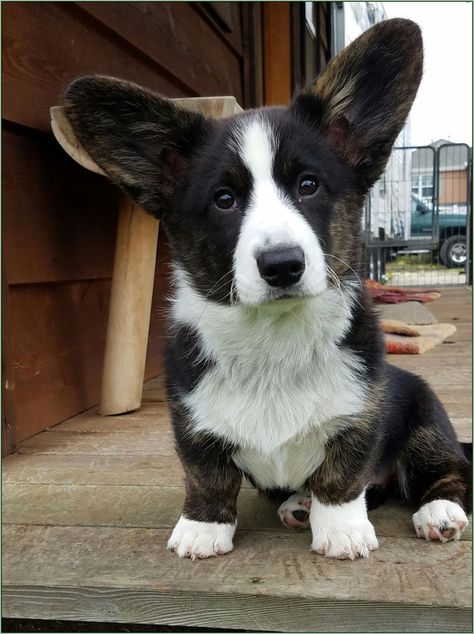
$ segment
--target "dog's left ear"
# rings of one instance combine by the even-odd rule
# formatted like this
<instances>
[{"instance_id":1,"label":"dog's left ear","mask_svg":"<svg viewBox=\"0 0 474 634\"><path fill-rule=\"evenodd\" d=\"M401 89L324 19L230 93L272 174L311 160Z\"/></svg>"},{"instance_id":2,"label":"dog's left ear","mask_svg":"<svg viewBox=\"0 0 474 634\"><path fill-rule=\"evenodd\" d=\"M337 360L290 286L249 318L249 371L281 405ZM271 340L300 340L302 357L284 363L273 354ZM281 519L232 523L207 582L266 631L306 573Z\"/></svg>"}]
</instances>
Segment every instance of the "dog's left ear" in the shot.
<instances>
[{"instance_id":1,"label":"dog's left ear","mask_svg":"<svg viewBox=\"0 0 474 634\"><path fill-rule=\"evenodd\" d=\"M369 29L336 56L310 87L295 98L291 109L320 126L321 131L338 153L348 164L356 169L364 187L369 188L381 174L389 157L392 146L403 126L413 102L422 76L423 52L421 33L418 25L409 20L397 18L381 22Z\"/></svg>"}]
</instances>

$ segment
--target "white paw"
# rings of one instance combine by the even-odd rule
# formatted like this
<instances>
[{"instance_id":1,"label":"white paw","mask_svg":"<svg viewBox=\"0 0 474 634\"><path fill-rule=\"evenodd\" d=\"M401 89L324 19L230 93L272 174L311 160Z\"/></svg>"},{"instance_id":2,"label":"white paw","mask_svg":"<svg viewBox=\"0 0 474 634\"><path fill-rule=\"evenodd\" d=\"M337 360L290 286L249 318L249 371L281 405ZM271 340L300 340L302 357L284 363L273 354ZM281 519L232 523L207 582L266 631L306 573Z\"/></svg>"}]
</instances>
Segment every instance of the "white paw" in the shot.
<instances>
[{"instance_id":1,"label":"white paw","mask_svg":"<svg viewBox=\"0 0 474 634\"><path fill-rule=\"evenodd\" d=\"M428 503L422 506L412 517L416 533L419 538L423 538L427 540L439 540L444 543L450 540L454 540L459 539L462 533L469 523L469 521L464 511L459 504L448 500L439 499Z\"/></svg>"},{"instance_id":2,"label":"white paw","mask_svg":"<svg viewBox=\"0 0 474 634\"><path fill-rule=\"evenodd\" d=\"M288 498L278 509L278 514L283 524L287 527L301 530L309 527L309 517L311 505L311 498L306 491L299 491Z\"/></svg>"},{"instance_id":3,"label":"white paw","mask_svg":"<svg viewBox=\"0 0 474 634\"><path fill-rule=\"evenodd\" d=\"M368 557L369 552L378 548L378 543L374 529L367 516L365 500L365 491L359 497L352 501L341 505L323 505L313 495L310 519L313 538L311 549L317 553L328 557L353 560L359 557Z\"/></svg>"},{"instance_id":4,"label":"white paw","mask_svg":"<svg viewBox=\"0 0 474 634\"><path fill-rule=\"evenodd\" d=\"M233 549L233 544L232 540L236 529L236 524L209 522L201 522L187 519L181 516L172 533L167 545L167 548L173 551L180 557L190 557L192 560L204 558L227 553Z\"/></svg>"}]
</instances>

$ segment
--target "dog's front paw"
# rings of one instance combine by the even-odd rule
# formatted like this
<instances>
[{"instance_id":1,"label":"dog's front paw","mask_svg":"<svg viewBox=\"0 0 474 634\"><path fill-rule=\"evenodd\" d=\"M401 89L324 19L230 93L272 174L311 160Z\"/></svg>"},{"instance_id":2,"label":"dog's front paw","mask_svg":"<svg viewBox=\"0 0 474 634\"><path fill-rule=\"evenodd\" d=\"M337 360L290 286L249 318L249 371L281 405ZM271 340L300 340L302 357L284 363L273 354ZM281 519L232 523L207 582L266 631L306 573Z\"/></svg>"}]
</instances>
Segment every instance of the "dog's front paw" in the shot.
<instances>
[{"instance_id":1,"label":"dog's front paw","mask_svg":"<svg viewBox=\"0 0 474 634\"><path fill-rule=\"evenodd\" d=\"M187 519L181 516L173 531L171 536L168 541L167 548L173 551L180 557L190 557L192 560L205 558L227 553L233 549L233 544L232 540L236 529L236 524L209 522L201 522Z\"/></svg>"},{"instance_id":2,"label":"dog's front paw","mask_svg":"<svg viewBox=\"0 0 474 634\"><path fill-rule=\"evenodd\" d=\"M413 516L414 527L418 537L428 540L438 540L442 542L459 539L462 533L469 523L469 521L464 511L459 504L448 500L438 499L423 505Z\"/></svg>"},{"instance_id":3,"label":"dog's front paw","mask_svg":"<svg viewBox=\"0 0 474 634\"><path fill-rule=\"evenodd\" d=\"M368 519L361 524L350 524L328 527L322 527L313 531L313 535L312 550L321 555L341 559L349 559L353 560L359 557L368 557L369 552L378 548L378 543L373 526Z\"/></svg>"},{"instance_id":4,"label":"dog's front paw","mask_svg":"<svg viewBox=\"0 0 474 634\"><path fill-rule=\"evenodd\" d=\"M327 505L320 503L313 495L310 519L313 536L312 550L321 555L334 558L354 560L358 557L368 557L369 552L378 548L378 543L373 526L368 519L365 502L365 496L363 492L359 497L350 502L337 505Z\"/></svg>"}]
</instances>

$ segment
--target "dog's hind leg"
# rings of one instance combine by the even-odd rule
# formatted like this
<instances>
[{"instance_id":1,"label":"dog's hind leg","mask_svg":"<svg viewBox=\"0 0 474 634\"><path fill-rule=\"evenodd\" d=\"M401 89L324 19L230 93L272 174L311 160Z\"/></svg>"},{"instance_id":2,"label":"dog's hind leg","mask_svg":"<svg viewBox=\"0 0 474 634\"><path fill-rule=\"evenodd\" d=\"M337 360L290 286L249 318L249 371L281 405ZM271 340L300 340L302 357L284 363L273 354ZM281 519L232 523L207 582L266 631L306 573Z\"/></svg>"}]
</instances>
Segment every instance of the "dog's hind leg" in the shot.
<instances>
[{"instance_id":1,"label":"dog's hind leg","mask_svg":"<svg viewBox=\"0 0 474 634\"><path fill-rule=\"evenodd\" d=\"M435 418L430 426L418 426L411 434L397 464L398 483L403 496L420 507L413 517L414 527L418 537L428 540L438 540L442 542L458 538L469 523L467 516L471 511L471 466L464 456L456 440L447 416L443 411L443 419ZM434 412L439 416L439 410Z\"/></svg>"}]
</instances>

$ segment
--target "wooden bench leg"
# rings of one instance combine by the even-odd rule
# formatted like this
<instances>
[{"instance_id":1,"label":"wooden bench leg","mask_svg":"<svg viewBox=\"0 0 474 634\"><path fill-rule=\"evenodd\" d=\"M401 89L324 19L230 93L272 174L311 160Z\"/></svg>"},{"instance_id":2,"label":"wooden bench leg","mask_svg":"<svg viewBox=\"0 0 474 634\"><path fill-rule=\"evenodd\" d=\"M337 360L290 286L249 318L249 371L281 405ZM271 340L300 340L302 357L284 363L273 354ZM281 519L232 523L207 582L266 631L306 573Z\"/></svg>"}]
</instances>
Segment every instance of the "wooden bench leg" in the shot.
<instances>
[{"instance_id":1,"label":"wooden bench leg","mask_svg":"<svg viewBox=\"0 0 474 634\"><path fill-rule=\"evenodd\" d=\"M146 213L128 197L123 194L119 211L117 239L112 283L101 391L100 414L111 415L128 412L139 408L141 403L150 320L159 225L159 221Z\"/></svg>"}]
</instances>

